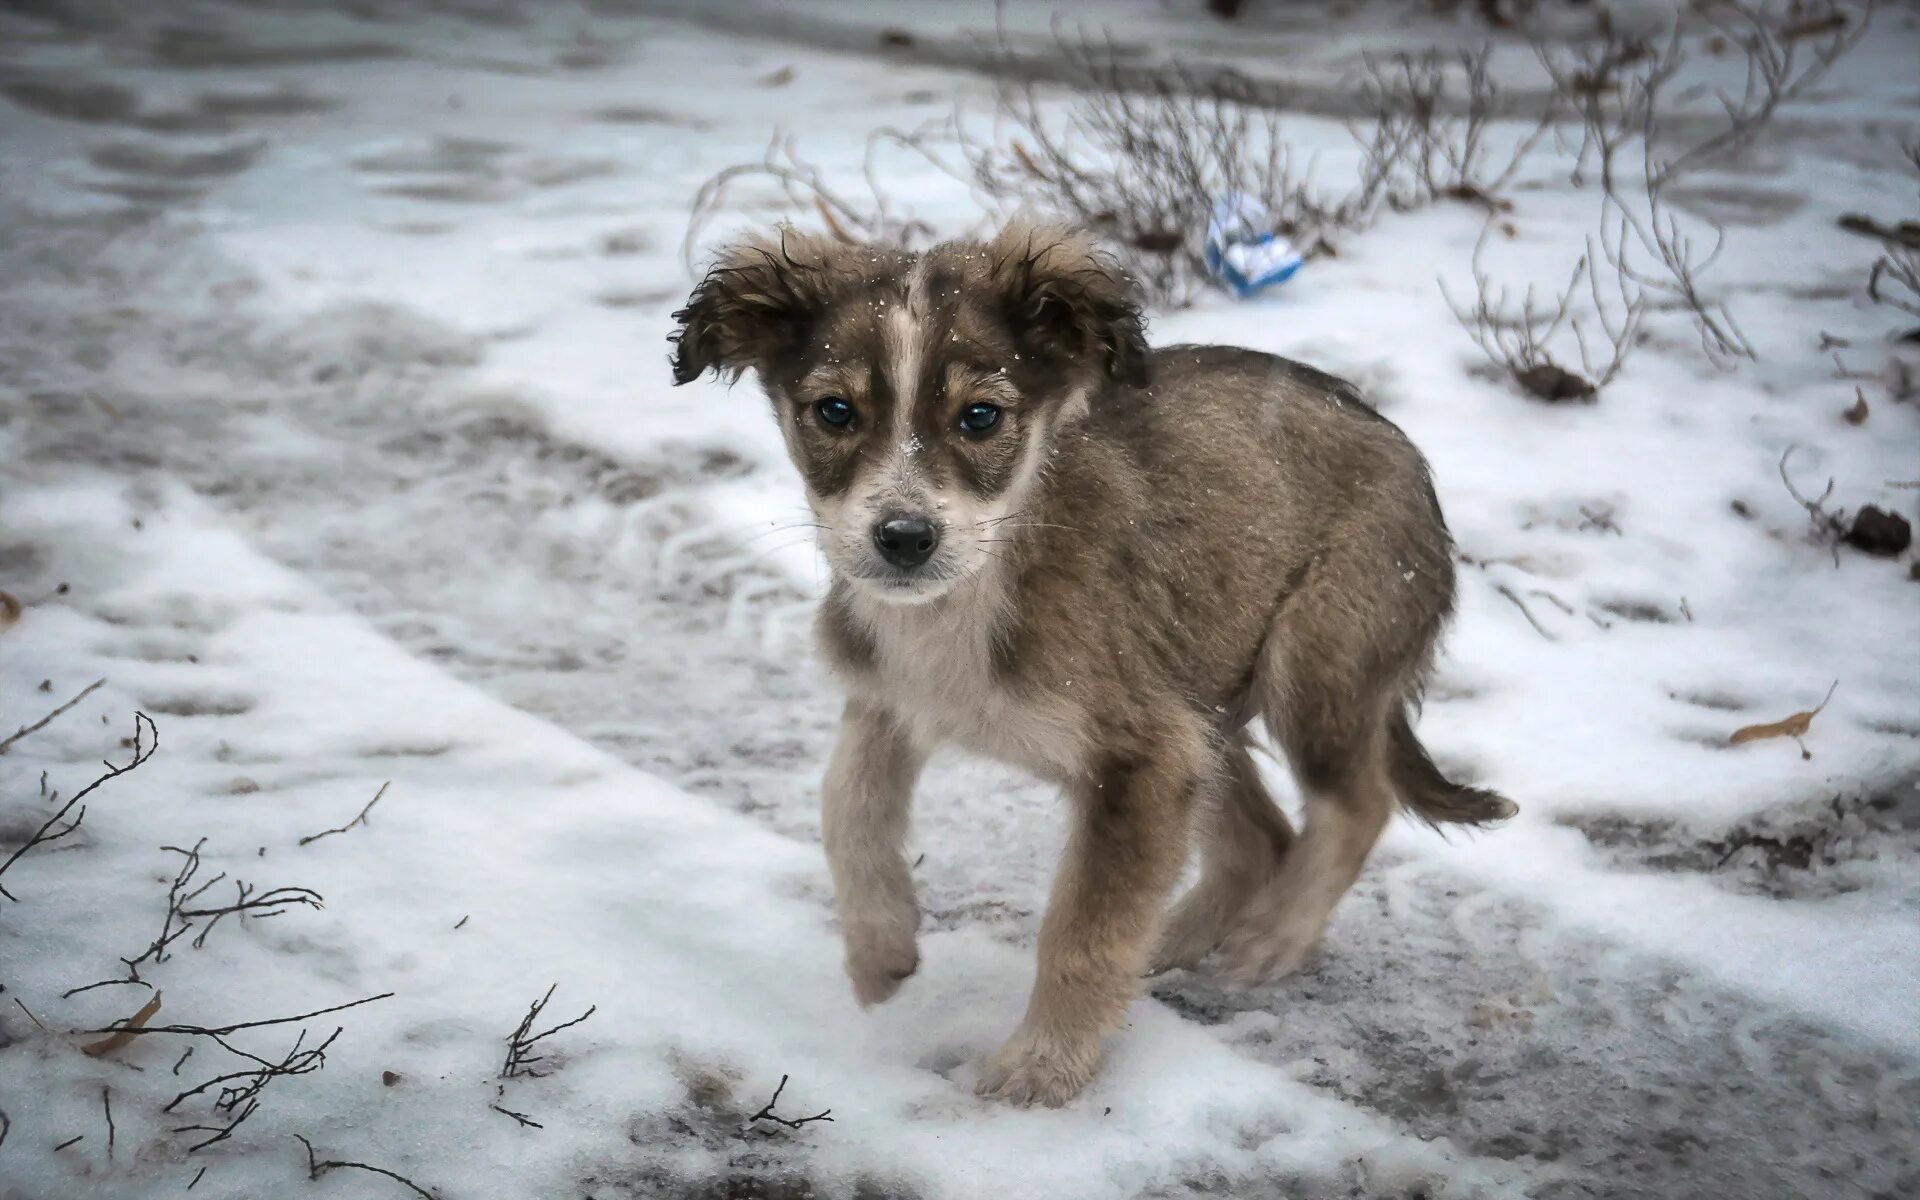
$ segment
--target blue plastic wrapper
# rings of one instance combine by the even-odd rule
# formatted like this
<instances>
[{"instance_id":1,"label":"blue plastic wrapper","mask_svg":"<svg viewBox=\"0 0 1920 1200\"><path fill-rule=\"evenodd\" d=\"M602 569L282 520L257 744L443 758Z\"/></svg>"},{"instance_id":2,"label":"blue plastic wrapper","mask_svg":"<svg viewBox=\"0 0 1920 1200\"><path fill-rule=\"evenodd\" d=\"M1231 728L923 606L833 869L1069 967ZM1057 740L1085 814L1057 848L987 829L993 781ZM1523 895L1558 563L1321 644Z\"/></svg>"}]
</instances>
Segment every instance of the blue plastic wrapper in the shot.
<instances>
[{"instance_id":1,"label":"blue plastic wrapper","mask_svg":"<svg viewBox=\"0 0 1920 1200\"><path fill-rule=\"evenodd\" d=\"M1246 195L1230 195L1217 201L1209 224L1204 257L1210 272L1243 299L1290 279L1305 262L1288 241L1268 230L1268 213L1258 201Z\"/></svg>"}]
</instances>

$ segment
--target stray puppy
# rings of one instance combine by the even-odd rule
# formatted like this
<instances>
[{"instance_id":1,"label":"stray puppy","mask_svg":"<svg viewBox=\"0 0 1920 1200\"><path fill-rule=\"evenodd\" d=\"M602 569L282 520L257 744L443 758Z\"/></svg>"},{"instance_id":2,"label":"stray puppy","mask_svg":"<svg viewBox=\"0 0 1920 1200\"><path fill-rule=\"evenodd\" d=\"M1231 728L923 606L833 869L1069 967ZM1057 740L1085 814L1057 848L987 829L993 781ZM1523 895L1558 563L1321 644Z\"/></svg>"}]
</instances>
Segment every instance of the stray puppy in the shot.
<instances>
[{"instance_id":1,"label":"stray puppy","mask_svg":"<svg viewBox=\"0 0 1920 1200\"><path fill-rule=\"evenodd\" d=\"M951 741L1061 783L1072 804L1072 830L1039 936L1037 977L1024 1022L986 1067L978 1091L1020 1103L1063 1104L1089 1081L1145 972L1194 964L1218 949L1236 981L1270 980L1301 964L1399 801L1428 822L1485 823L1516 811L1504 797L1448 782L1416 739L1409 718L1455 595L1450 542L1422 456L1343 381L1268 354L1211 345L1149 349L1132 283L1082 232L1015 225L989 243L952 243L916 254L783 232L728 248L676 316L674 381L756 370L805 483L833 580L818 616L818 637L850 694L824 788L824 833L854 989L863 1005L887 1000L916 969L918 910L904 848L911 791L928 752ZM1298 835L1263 787L1243 730L1256 715L1285 752L1305 800L1307 823ZM1205 866L1197 884L1162 918L1196 832Z\"/></svg>"}]
</instances>

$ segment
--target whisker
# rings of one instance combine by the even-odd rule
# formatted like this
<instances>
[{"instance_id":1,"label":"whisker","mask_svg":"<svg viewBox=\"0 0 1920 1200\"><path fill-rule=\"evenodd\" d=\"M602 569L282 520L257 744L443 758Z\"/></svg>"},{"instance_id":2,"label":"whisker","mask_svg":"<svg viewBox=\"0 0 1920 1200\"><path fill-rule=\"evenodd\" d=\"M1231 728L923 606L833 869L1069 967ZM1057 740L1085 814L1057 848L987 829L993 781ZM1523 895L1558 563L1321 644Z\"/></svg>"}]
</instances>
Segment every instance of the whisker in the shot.
<instances>
[{"instance_id":1,"label":"whisker","mask_svg":"<svg viewBox=\"0 0 1920 1200\"><path fill-rule=\"evenodd\" d=\"M745 537L744 541L751 542L779 534L796 532L803 529L828 530L829 526L823 524L811 522L801 522L803 523L785 524L776 526Z\"/></svg>"}]
</instances>

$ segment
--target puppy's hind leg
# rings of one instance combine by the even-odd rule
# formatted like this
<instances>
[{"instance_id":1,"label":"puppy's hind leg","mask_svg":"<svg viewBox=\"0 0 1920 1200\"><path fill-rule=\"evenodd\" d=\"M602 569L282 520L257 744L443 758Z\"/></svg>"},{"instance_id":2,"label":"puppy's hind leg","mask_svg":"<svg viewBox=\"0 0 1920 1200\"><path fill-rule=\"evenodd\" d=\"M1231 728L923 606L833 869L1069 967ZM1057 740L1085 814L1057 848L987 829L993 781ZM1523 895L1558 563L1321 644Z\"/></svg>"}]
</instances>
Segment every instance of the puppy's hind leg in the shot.
<instances>
[{"instance_id":1,"label":"puppy's hind leg","mask_svg":"<svg viewBox=\"0 0 1920 1200\"><path fill-rule=\"evenodd\" d=\"M1254 898L1274 879L1284 855L1295 839L1292 827L1263 784L1245 736L1236 738L1224 752L1215 796L1202 817L1202 876L1176 905L1169 916L1149 973L1194 966L1221 944Z\"/></svg>"},{"instance_id":2,"label":"puppy's hind leg","mask_svg":"<svg viewBox=\"0 0 1920 1200\"><path fill-rule=\"evenodd\" d=\"M1287 854L1275 879L1254 897L1223 946L1228 976L1242 985L1266 981L1291 973L1303 963L1318 941L1338 900L1351 887L1392 812L1394 798L1386 773L1370 741L1350 765L1334 776L1318 778L1300 771L1306 811L1306 827Z\"/></svg>"},{"instance_id":3,"label":"puppy's hind leg","mask_svg":"<svg viewBox=\"0 0 1920 1200\"><path fill-rule=\"evenodd\" d=\"M1417 661L1418 642L1397 654L1369 653L1346 608L1309 593L1296 599L1291 625L1269 639L1257 683L1259 702L1274 740L1283 748L1305 801L1305 828L1284 857L1277 875L1252 901L1223 946L1229 977L1242 984L1268 980L1294 971L1314 948L1338 900L1354 882L1392 812L1395 798L1388 760L1387 712L1397 710L1408 668L1393 669L1393 661Z\"/></svg>"},{"instance_id":4,"label":"puppy's hind leg","mask_svg":"<svg viewBox=\"0 0 1920 1200\"><path fill-rule=\"evenodd\" d=\"M846 969L863 1007L888 1000L917 968L918 906L904 849L912 789L925 757L891 713L857 698L847 703L838 744L829 765L823 790L823 838L834 883L846 952Z\"/></svg>"}]
</instances>

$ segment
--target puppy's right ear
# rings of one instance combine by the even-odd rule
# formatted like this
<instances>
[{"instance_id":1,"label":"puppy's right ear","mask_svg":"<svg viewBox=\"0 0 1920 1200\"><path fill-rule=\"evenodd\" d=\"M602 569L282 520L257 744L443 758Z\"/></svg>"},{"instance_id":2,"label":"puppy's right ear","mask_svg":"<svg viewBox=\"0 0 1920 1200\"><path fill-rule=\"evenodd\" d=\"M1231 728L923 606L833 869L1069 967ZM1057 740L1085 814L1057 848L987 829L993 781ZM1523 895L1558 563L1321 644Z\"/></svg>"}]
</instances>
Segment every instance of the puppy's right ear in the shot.
<instances>
[{"instance_id":1,"label":"puppy's right ear","mask_svg":"<svg viewBox=\"0 0 1920 1200\"><path fill-rule=\"evenodd\" d=\"M775 357L800 345L822 308L833 243L783 227L774 237L750 239L725 249L693 291L686 306L673 314L680 328L669 336L675 347L671 359L675 385L688 383L710 369L723 377L736 378L747 368L763 369Z\"/></svg>"}]
</instances>

